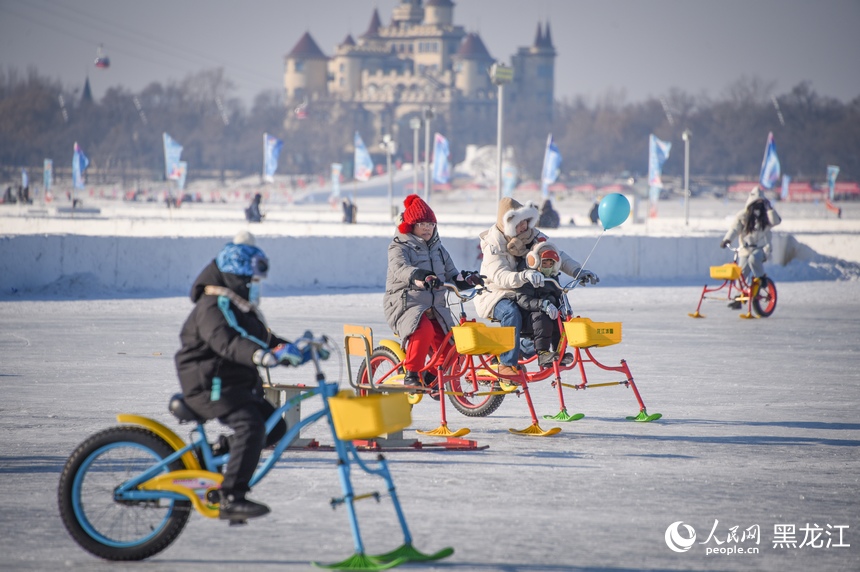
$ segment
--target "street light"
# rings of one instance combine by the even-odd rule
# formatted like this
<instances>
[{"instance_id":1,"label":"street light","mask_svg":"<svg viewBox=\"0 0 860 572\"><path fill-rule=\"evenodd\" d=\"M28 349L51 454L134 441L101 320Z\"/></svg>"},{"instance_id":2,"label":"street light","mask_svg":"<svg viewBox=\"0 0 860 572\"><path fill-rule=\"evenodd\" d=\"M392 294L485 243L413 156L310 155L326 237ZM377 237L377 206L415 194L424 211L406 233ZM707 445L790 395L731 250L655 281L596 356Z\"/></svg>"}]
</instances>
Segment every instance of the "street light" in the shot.
<instances>
[{"instance_id":1,"label":"street light","mask_svg":"<svg viewBox=\"0 0 860 572\"><path fill-rule=\"evenodd\" d=\"M396 151L396 143L389 134L385 134L381 143L380 146L386 153L387 161L388 185L388 199L392 220L397 216L397 207L393 205L393 183L392 160L392 156Z\"/></svg>"},{"instance_id":2,"label":"street light","mask_svg":"<svg viewBox=\"0 0 860 572\"><path fill-rule=\"evenodd\" d=\"M413 117L408 124L413 131L413 193L417 193L418 177L418 164L419 142L419 133L421 128L422 122L419 117Z\"/></svg>"},{"instance_id":3,"label":"street light","mask_svg":"<svg viewBox=\"0 0 860 572\"><path fill-rule=\"evenodd\" d=\"M690 195L689 182L689 142L692 135L691 131L689 129L685 129L682 134L682 138L684 142L685 146L684 171L684 194L685 216L685 225L689 226L689 199Z\"/></svg>"},{"instance_id":4,"label":"street light","mask_svg":"<svg viewBox=\"0 0 860 572\"><path fill-rule=\"evenodd\" d=\"M423 116L425 124L425 147L424 198L425 202L429 202L430 174L429 166L430 146L430 136L431 122L434 116L432 105L424 108L423 112Z\"/></svg>"},{"instance_id":5,"label":"street light","mask_svg":"<svg viewBox=\"0 0 860 572\"><path fill-rule=\"evenodd\" d=\"M502 63L496 63L491 66L489 72L492 83L498 87L498 107L497 130L497 200L500 201L502 197L502 167L503 115L504 89L504 84L511 82L513 79L513 69L506 66Z\"/></svg>"}]
</instances>

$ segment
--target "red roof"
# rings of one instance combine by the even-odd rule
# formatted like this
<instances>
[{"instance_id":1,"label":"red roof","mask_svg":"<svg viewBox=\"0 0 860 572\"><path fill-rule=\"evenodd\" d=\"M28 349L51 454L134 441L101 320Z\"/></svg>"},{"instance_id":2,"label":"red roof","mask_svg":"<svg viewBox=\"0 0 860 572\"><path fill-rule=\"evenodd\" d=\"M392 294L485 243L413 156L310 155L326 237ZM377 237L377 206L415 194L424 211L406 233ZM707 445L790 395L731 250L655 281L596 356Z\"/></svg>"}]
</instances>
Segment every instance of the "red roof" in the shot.
<instances>
[{"instance_id":1,"label":"red roof","mask_svg":"<svg viewBox=\"0 0 860 572\"><path fill-rule=\"evenodd\" d=\"M295 58L302 58L306 59L315 58L327 58L313 39L308 31L305 33L289 53L286 57Z\"/></svg>"},{"instance_id":2,"label":"red roof","mask_svg":"<svg viewBox=\"0 0 860 572\"><path fill-rule=\"evenodd\" d=\"M459 47L457 54L459 57L467 59L481 59L492 60L492 58L480 37L477 33L469 33L464 38Z\"/></svg>"}]
</instances>

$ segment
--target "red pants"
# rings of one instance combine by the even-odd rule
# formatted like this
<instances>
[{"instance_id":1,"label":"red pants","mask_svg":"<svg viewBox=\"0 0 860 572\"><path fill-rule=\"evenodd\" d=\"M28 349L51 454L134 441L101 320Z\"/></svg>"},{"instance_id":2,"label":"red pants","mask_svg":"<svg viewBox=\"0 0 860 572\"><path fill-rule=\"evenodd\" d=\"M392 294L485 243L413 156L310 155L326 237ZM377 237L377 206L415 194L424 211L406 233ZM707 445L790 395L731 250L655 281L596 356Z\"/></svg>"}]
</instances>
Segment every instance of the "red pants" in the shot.
<instances>
[{"instance_id":1,"label":"red pants","mask_svg":"<svg viewBox=\"0 0 860 572\"><path fill-rule=\"evenodd\" d=\"M443 329L435 319L430 319L423 314L415 331L408 339L404 364L405 369L413 372L417 372L424 368L429 353L438 349L442 344L446 335Z\"/></svg>"}]
</instances>

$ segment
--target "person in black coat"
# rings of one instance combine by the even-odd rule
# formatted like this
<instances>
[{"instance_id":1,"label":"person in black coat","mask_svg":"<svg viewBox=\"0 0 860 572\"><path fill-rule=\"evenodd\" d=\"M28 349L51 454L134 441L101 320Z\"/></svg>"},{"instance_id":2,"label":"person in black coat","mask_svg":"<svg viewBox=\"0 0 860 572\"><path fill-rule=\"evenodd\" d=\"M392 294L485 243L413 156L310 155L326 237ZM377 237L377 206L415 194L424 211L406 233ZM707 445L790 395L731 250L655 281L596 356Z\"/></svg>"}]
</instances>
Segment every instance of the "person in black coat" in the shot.
<instances>
[{"instance_id":1,"label":"person in black coat","mask_svg":"<svg viewBox=\"0 0 860 572\"><path fill-rule=\"evenodd\" d=\"M553 284L546 281L543 286L536 287L529 281L516 290L516 301L523 315L522 335L532 336L540 367L551 367L552 362L558 359L557 349L560 339L560 332L557 322L560 304L560 289ZM557 248L551 243L544 241L537 244L526 256L525 262L529 268L540 271L545 277L558 280L561 259ZM572 363L573 354L566 354L562 360L562 366Z\"/></svg>"},{"instance_id":2,"label":"person in black coat","mask_svg":"<svg viewBox=\"0 0 860 572\"><path fill-rule=\"evenodd\" d=\"M558 228L560 225L560 214L554 209L550 199L545 199L540 208L538 221L536 225L539 228Z\"/></svg>"},{"instance_id":3,"label":"person in black coat","mask_svg":"<svg viewBox=\"0 0 860 572\"><path fill-rule=\"evenodd\" d=\"M260 193L256 193L251 203L245 210L246 220L249 222L261 222L265 215L261 213L260 205L262 197Z\"/></svg>"},{"instance_id":4,"label":"person in black coat","mask_svg":"<svg viewBox=\"0 0 860 572\"><path fill-rule=\"evenodd\" d=\"M269 507L245 498L264 445L273 444L286 434L286 424L282 419L266 439L265 421L276 409L264 397L258 366L272 367L285 362L297 366L305 360L296 346L271 332L257 310L260 280L265 277L268 269L268 260L262 250L255 246L253 236L245 232L226 245L202 271L193 284L190 296L195 305L180 332L181 349L175 354L175 362L185 402L198 415L206 419L216 418L234 431L227 444L230 454L220 492L220 518L226 520L242 520L267 514Z\"/></svg>"}]
</instances>

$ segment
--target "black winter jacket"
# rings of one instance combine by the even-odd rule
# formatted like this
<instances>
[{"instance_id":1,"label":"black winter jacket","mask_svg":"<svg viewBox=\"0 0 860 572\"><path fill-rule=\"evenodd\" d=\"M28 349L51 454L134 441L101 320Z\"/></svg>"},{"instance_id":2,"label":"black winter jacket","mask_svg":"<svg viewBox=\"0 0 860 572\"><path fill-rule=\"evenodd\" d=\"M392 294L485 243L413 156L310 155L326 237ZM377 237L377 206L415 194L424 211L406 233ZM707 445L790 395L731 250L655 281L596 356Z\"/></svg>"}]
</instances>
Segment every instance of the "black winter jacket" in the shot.
<instances>
[{"instance_id":1,"label":"black winter jacket","mask_svg":"<svg viewBox=\"0 0 860 572\"><path fill-rule=\"evenodd\" d=\"M187 403L196 413L208 419L226 415L245 403L263 399L262 380L251 358L257 349L272 348L287 341L271 333L262 318L247 301L246 279L230 274L222 274L213 260L196 279L191 291L191 300L196 304L180 332L181 349L174 356L181 388ZM228 290L237 295L229 296Z\"/></svg>"}]
</instances>

